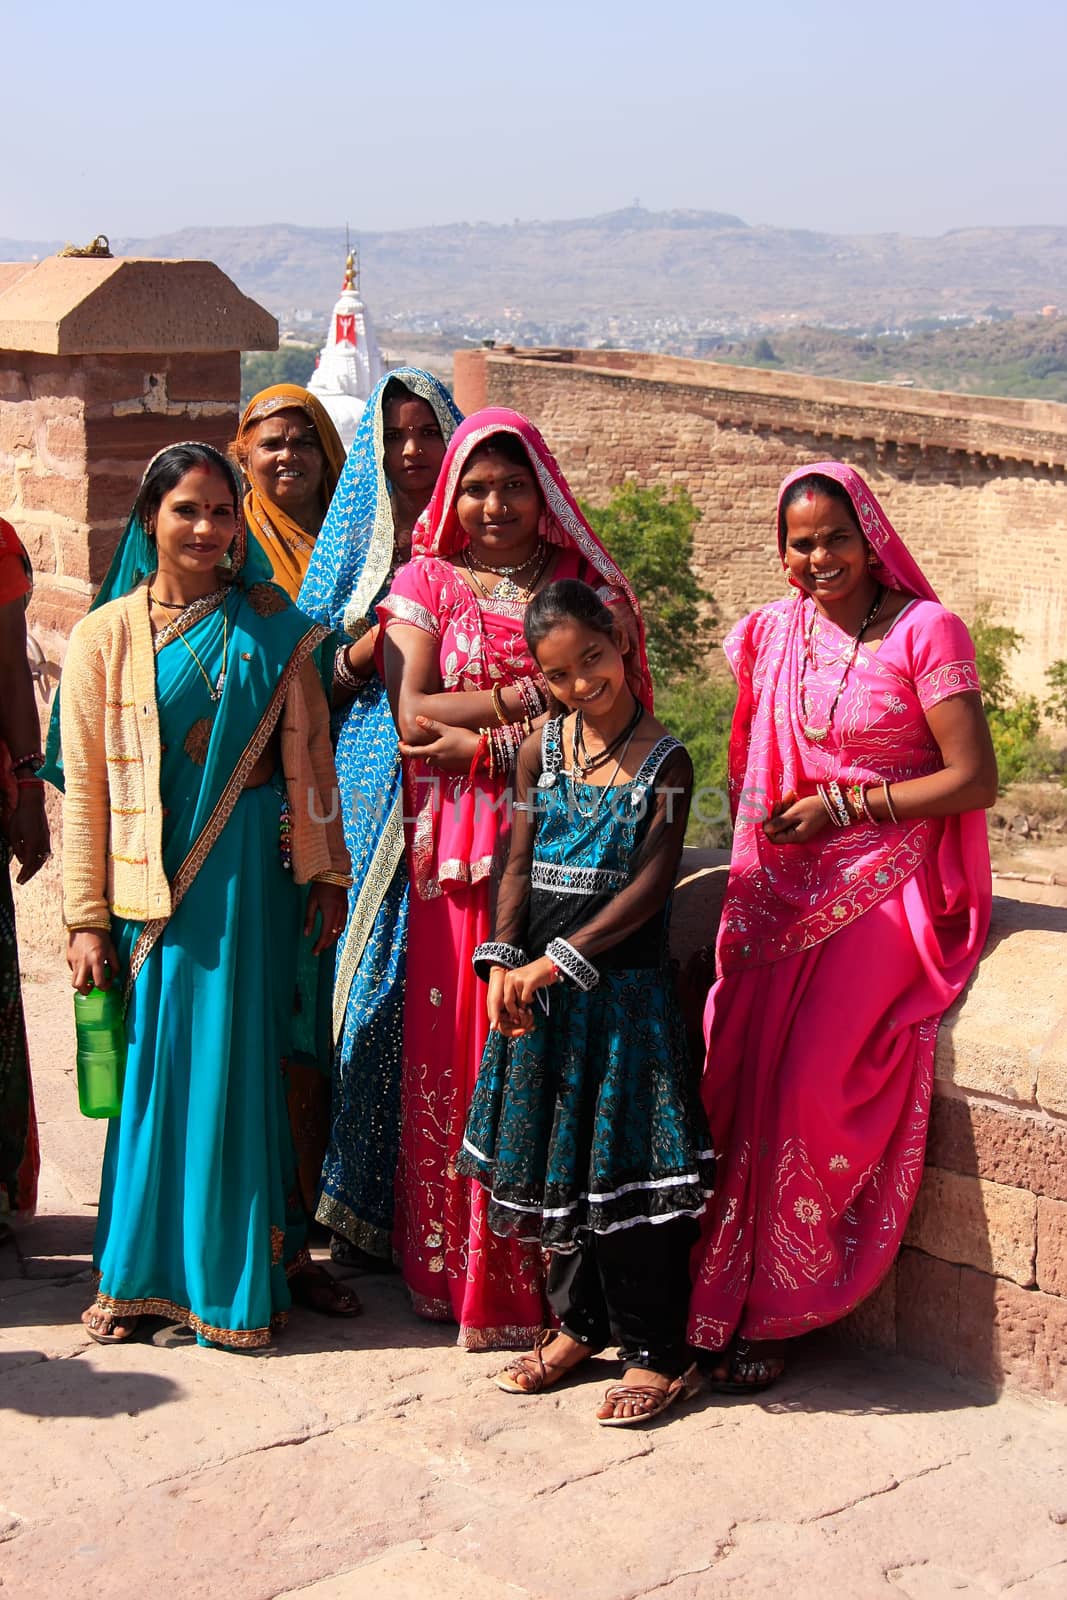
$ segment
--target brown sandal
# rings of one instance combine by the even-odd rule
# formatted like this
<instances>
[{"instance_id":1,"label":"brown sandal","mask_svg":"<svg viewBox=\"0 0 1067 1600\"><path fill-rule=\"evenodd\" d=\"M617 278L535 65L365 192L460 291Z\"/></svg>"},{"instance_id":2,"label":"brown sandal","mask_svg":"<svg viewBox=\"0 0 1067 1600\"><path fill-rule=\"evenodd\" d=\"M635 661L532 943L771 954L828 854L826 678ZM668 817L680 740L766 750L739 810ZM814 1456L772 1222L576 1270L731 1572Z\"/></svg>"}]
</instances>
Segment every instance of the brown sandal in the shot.
<instances>
[{"instance_id":1,"label":"brown sandal","mask_svg":"<svg viewBox=\"0 0 1067 1600\"><path fill-rule=\"evenodd\" d=\"M329 1317L349 1318L361 1315L363 1307L359 1297L331 1274L319 1263L313 1262L303 1266L288 1278L289 1291L293 1303Z\"/></svg>"},{"instance_id":2,"label":"brown sandal","mask_svg":"<svg viewBox=\"0 0 1067 1600\"><path fill-rule=\"evenodd\" d=\"M569 1367L554 1370L546 1367L541 1351L560 1337L560 1329L545 1328L539 1333L532 1351L519 1356L500 1372L495 1375L493 1380L497 1387L507 1393L522 1395L538 1394L568 1378L580 1367L585 1364L586 1357ZM516 1380L521 1376L530 1382L525 1386ZM589 1357L597 1353L591 1347L588 1352Z\"/></svg>"},{"instance_id":3,"label":"brown sandal","mask_svg":"<svg viewBox=\"0 0 1067 1600\"><path fill-rule=\"evenodd\" d=\"M134 1337L142 1318L138 1315L124 1316L94 1302L83 1314L81 1320L86 1333L93 1341L101 1345L125 1343ZM96 1328L86 1318L93 1316L100 1322ZM112 1330L118 1327L122 1327L126 1330L120 1334ZM100 1331L105 1328L112 1331Z\"/></svg>"},{"instance_id":4,"label":"brown sandal","mask_svg":"<svg viewBox=\"0 0 1067 1600\"><path fill-rule=\"evenodd\" d=\"M695 1394L699 1388L696 1365L692 1364L681 1376L674 1379L666 1388L621 1384L611 1386L606 1390L603 1403L612 1405L628 1400L638 1404L643 1408L634 1415L619 1417L596 1417L598 1424L604 1427L642 1425L658 1417L678 1400Z\"/></svg>"}]
</instances>

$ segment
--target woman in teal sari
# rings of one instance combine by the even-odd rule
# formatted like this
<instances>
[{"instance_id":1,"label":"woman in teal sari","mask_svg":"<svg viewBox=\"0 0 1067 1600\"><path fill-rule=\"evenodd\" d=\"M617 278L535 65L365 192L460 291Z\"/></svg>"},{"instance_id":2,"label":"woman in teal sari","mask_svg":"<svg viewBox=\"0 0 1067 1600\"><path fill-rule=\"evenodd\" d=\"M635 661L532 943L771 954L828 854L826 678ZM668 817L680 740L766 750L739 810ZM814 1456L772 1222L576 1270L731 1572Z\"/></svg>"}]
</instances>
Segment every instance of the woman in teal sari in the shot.
<instances>
[{"instance_id":1,"label":"woman in teal sari","mask_svg":"<svg viewBox=\"0 0 1067 1600\"><path fill-rule=\"evenodd\" d=\"M174 445L149 464L126 533L92 613L74 629L64 670L60 719L64 760L64 907L72 981L78 992L124 983L128 1055L121 1114L109 1125L95 1252L100 1291L82 1321L100 1343L127 1339L145 1314L186 1323L202 1342L243 1350L266 1344L295 1299L350 1316L359 1304L309 1261L281 1071L292 1024L289 981L301 939L299 883L311 883L305 932L324 950L343 927L349 864L335 813L328 713L312 654L324 635L270 582L247 542L237 480L226 459L206 445ZM61 777L53 738L47 775Z\"/></svg>"},{"instance_id":2,"label":"woman in teal sari","mask_svg":"<svg viewBox=\"0 0 1067 1600\"><path fill-rule=\"evenodd\" d=\"M307 616L335 630L334 732L345 839L354 867L347 925L338 947L333 1010L336 1042L331 1129L316 1218L333 1229L333 1259L378 1271L390 1265L394 1182L399 1136L403 993L408 902L397 735L382 680L375 669L376 609L397 567L410 559L412 529L429 501L448 440L461 418L444 386L418 368L399 367L382 380L369 397L297 599Z\"/></svg>"}]
</instances>

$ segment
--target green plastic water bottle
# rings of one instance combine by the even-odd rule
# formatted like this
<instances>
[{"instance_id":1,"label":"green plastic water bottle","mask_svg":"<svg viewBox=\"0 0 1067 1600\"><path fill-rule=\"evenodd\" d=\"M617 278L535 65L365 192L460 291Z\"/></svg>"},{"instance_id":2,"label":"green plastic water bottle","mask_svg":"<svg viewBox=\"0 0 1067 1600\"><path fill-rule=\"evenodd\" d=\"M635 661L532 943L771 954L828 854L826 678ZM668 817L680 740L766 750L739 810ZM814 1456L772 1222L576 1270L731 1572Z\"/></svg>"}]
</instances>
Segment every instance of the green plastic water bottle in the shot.
<instances>
[{"instance_id":1,"label":"green plastic water bottle","mask_svg":"<svg viewBox=\"0 0 1067 1600\"><path fill-rule=\"evenodd\" d=\"M123 1016L121 983L115 981L107 991L94 987L87 995L75 994L76 1052L79 1105L82 1115L95 1118L118 1116L121 1107L127 1045Z\"/></svg>"}]
</instances>

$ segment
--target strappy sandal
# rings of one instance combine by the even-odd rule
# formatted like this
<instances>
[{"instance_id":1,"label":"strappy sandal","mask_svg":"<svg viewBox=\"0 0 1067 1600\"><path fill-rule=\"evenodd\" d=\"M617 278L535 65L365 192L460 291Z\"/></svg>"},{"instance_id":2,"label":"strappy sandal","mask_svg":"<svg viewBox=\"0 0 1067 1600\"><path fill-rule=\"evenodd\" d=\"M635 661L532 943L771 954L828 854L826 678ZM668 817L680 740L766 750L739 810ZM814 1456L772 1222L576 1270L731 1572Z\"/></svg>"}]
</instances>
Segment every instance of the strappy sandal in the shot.
<instances>
[{"instance_id":1,"label":"strappy sandal","mask_svg":"<svg viewBox=\"0 0 1067 1600\"><path fill-rule=\"evenodd\" d=\"M496 1386L506 1393L522 1395L535 1395L562 1382L585 1365L587 1359L598 1352L590 1347L588 1356L568 1367L553 1369L546 1366L541 1352L560 1337L560 1329L546 1328L539 1332L532 1351L519 1356L492 1378ZM521 1377L528 1380L527 1386L516 1381Z\"/></svg>"},{"instance_id":2,"label":"strappy sandal","mask_svg":"<svg viewBox=\"0 0 1067 1600\"><path fill-rule=\"evenodd\" d=\"M141 1320L139 1315L124 1317L102 1306L93 1304L82 1317L82 1324L88 1336L95 1342L101 1345L119 1344L126 1342L134 1337L138 1330ZM105 1332L93 1327L84 1317L90 1313L96 1316L104 1326L112 1330L121 1324L126 1330L121 1333Z\"/></svg>"},{"instance_id":3,"label":"strappy sandal","mask_svg":"<svg viewBox=\"0 0 1067 1600\"><path fill-rule=\"evenodd\" d=\"M610 1387L606 1390L603 1403L614 1406L623 1401L629 1401L640 1405L642 1409L635 1414L628 1416L595 1417L599 1425L609 1427L621 1427L643 1425L656 1419L680 1399L687 1398L698 1392L700 1386L695 1362L680 1376L676 1378L665 1388L621 1383Z\"/></svg>"},{"instance_id":4,"label":"strappy sandal","mask_svg":"<svg viewBox=\"0 0 1067 1600\"><path fill-rule=\"evenodd\" d=\"M706 1381L709 1388L715 1392L730 1395L743 1395L761 1392L780 1380L785 1370L785 1359L780 1347L782 1341L761 1341L758 1347L760 1354L750 1340L739 1337L734 1340L725 1353L727 1360L727 1375L721 1379L710 1375Z\"/></svg>"}]
</instances>

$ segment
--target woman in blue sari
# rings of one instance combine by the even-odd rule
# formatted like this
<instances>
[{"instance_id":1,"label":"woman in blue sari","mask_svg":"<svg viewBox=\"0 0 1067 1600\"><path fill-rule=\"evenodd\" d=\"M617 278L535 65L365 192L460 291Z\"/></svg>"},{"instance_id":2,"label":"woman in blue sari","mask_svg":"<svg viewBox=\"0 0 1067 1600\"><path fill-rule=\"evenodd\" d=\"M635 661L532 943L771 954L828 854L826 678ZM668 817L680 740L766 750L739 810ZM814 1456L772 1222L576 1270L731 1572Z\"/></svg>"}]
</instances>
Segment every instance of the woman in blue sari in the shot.
<instances>
[{"instance_id":1,"label":"woman in blue sari","mask_svg":"<svg viewBox=\"0 0 1067 1600\"><path fill-rule=\"evenodd\" d=\"M441 383L418 368L399 367L389 374L370 395L297 600L304 613L338 634L334 682L334 732L345 839L354 867L347 922L338 950L334 994L335 1055L332 1124L316 1218L334 1231L333 1259L383 1271L390 1263L394 1180L399 1135L404 959L409 889L404 857L400 768L396 733L383 684L374 667L375 609L398 566L409 560L412 529L430 499L445 447L461 417Z\"/></svg>"},{"instance_id":2,"label":"woman in blue sari","mask_svg":"<svg viewBox=\"0 0 1067 1600\"><path fill-rule=\"evenodd\" d=\"M270 581L243 524L238 480L223 456L206 445L171 446L149 464L128 527L93 611L73 630L60 695L63 763L53 728L46 774L65 785L63 889L72 982L79 993L123 983L128 1050L121 1114L111 1122L105 1152L95 1253L100 1291L82 1321L97 1342L124 1341L146 1314L186 1323L201 1342L244 1350L266 1344L295 1299L347 1316L359 1303L309 1260L286 1109L282 1064L292 1023L289 999L301 930L299 883L311 881L305 932L326 949L342 927L350 867L337 824L329 822L334 783L326 704L312 655L323 636Z\"/></svg>"}]
</instances>

